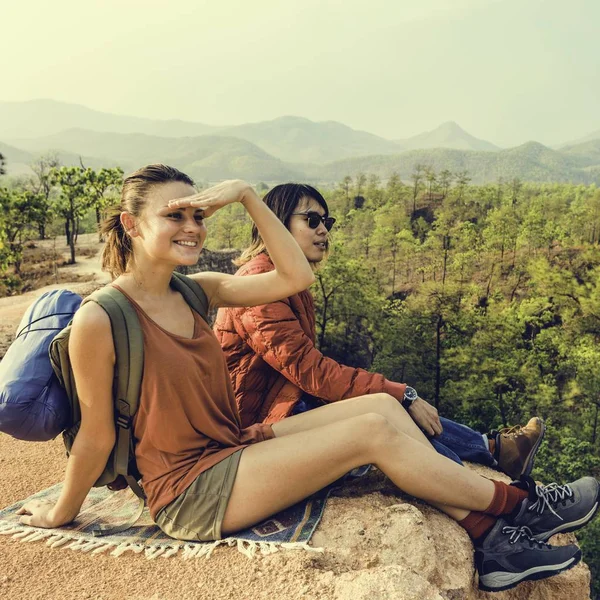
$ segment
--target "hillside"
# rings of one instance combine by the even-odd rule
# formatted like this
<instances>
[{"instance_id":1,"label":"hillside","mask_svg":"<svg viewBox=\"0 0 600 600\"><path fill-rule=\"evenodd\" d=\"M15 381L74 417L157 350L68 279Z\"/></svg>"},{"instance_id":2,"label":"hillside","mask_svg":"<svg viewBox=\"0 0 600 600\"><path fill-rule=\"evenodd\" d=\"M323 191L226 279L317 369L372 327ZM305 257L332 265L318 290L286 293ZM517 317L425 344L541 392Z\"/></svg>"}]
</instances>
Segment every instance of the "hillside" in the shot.
<instances>
[{"instance_id":1,"label":"hillside","mask_svg":"<svg viewBox=\"0 0 600 600\"><path fill-rule=\"evenodd\" d=\"M525 181L538 182L551 182L600 183L600 174L599 170L583 168L592 164L600 166L600 159L595 164L591 156L588 160L589 164L585 166L582 156L573 156L550 149L536 142L529 142L518 147L497 152L486 152L464 151L448 149L414 150L391 156L374 156L338 161L311 171L310 175L315 180L327 180L338 181L346 175L354 175L360 172L377 174L381 178L388 178L394 170L404 179L409 179L416 164L431 166L437 172L447 168L453 172L467 170L474 183L481 183L517 177Z\"/></svg>"},{"instance_id":2,"label":"hillside","mask_svg":"<svg viewBox=\"0 0 600 600\"><path fill-rule=\"evenodd\" d=\"M47 136L68 129L75 128L118 133L145 133L151 135L164 135L170 137L175 137L206 134L215 131L215 127L199 123L176 120L156 120L101 112L81 105L45 99L23 102L0 102L0 139Z\"/></svg>"},{"instance_id":3,"label":"hillside","mask_svg":"<svg viewBox=\"0 0 600 600\"><path fill-rule=\"evenodd\" d=\"M398 144L405 150L440 148L449 148L463 150L488 151L499 151L499 147L487 141L472 136L453 121L449 121L442 124L433 130L402 140L398 140Z\"/></svg>"},{"instance_id":4,"label":"hillside","mask_svg":"<svg viewBox=\"0 0 600 600\"><path fill-rule=\"evenodd\" d=\"M560 152L570 156L582 166L596 166L600 165L600 137L597 139L561 148Z\"/></svg>"},{"instance_id":5,"label":"hillside","mask_svg":"<svg viewBox=\"0 0 600 600\"><path fill-rule=\"evenodd\" d=\"M559 145L558 149L562 150L568 147L583 144L596 140L600 140L600 129L598 129L581 138L576 139L566 143Z\"/></svg>"},{"instance_id":6,"label":"hillside","mask_svg":"<svg viewBox=\"0 0 600 600\"><path fill-rule=\"evenodd\" d=\"M371 154L390 154L398 152L398 144L364 131L358 131L336 121L316 122L300 117L286 116L269 121L247 124L219 129L218 135L229 135L250 141L271 154L283 160L294 162L323 163L355 156L363 156Z\"/></svg>"},{"instance_id":7,"label":"hillside","mask_svg":"<svg viewBox=\"0 0 600 600\"><path fill-rule=\"evenodd\" d=\"M200 123L178 120L154 120L107 113L90 109L84 106L48 100L35 100L27 102L0 102L0 138L24 149L39 148L50 136L63 135L65 131L75 129L106 133L141 134L171 138L195 137L209 134L243 139L256 145L266 152L282 160L298 162L321 163L357 156L393 153L399 151L396 143L363 131L358 131L336 121L314 122L301 117L287 116L261 122L221 127L211 126Z\"/></svg>"},{"instance_id":8,"label":"hillside","mask_svg":"<svg viewBox=\"0 0 600 600\"><path fill-rule=\"evenodd\" d=\"M255 180L279 180L297 176L296 171L249 142L231 137L204 136L181 138L170 138L140 134L121 134L96 132L79 129L73 129L41 138L16 140L20 147L26 149L33 155L56 149L65 164L79 164L78 156L95 156L97 161L85 160L86 165L94 166L94 162L107 166L119 165L128 173L141 165L156 162L171 164L187 172L195 178L209 180L239 177ZM12 172L9 153L7 153L9 172Z\"/></svg>"},{"instance_id":9,"label":"hillside","mask_svg":"<svg viewBox=\"0 0 600 600\"><path fill-rule=\"evenodd\" d=\"M48 150L32 152L20 149L0 141L0 152L4 157L6 161L6 170L8 174L13 176L28 175L33 174L30 166L41 153L48 152ZM57 150L56 154L63 165L80 165L80 159L87 166L97 169L103 167L109 167L116 166L121 163L113 159L104 159Z\"/></svg>"}]
</instances>

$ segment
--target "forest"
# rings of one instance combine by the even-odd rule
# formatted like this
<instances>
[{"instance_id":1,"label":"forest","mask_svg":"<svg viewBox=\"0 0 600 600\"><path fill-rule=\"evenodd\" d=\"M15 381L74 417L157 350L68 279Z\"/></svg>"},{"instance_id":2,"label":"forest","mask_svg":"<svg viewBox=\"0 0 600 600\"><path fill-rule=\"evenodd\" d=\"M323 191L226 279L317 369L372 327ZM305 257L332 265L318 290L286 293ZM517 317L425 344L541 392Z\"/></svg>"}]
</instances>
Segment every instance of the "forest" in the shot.
<instances>
[{"instance_id":1,"label":"forest","mask_svg":"<svg viewBox=\"0 0 600 600\"><path fill-rule=\"evenodd\" d=\"M534 414L547 422L546 440L538 456L534 476L540 480L566 482L587 474L600 475L600 190L593 185L527 183L516 178L483 185L473 185L468 172L437 171L419 163L406 181L395 174L383 182L375 174L361 173L321 190L337 223L332 232L329 258L319 270L312 290L317 304L317 339L322 352L346 364L384 373L388 378L412 385L445 416L463 422L482 432L526 422ZM0 178L0 294L21 293L23 281L22 256L28 242L51 235L66 237L73 262L77 257L76 235L93 231L106 208L117 201L122 170L63 167L50 155L34 165L35 176L17 179ZM249 241L250 223L240 204L221 210L208 221L207 250L242 249ZM600 520L596 520L578 534L587 564L592 568L594 594L600 593ZM263 193L269 187L261 182L256 188Z\"/></svg>"}]
</instances>

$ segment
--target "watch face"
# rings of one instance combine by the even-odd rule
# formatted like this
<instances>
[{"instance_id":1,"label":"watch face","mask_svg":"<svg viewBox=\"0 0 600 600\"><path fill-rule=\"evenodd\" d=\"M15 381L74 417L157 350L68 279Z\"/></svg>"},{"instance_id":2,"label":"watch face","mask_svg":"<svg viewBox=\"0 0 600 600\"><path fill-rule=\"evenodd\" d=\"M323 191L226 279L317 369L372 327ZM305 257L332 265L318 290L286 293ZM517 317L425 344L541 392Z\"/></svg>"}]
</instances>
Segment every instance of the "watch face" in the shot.
<instances>
[{"instance_id":1,"label":"watch face","mask_svg":"<svg viewBox=\"0 0 600 600\"><path fill-rule=\"evenodd\" d=\"M407 386L405 392L405 399L411 402L412 402L417 399L418 395L415 389L409 386Z\"/></svg>"}]
</instances>

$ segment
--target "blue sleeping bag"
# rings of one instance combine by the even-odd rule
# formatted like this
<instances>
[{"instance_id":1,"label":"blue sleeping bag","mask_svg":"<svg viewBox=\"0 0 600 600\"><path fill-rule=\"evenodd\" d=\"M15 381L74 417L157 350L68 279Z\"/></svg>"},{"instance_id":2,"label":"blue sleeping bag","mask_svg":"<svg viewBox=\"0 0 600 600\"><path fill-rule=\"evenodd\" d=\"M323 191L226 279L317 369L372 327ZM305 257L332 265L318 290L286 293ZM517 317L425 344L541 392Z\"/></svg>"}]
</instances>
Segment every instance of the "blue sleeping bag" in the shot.
<instances>
[{"instance_id":1,"label":"blue sleeping bag","mask_svg":"<svg viewBox=\"0 0 600 600\"><path fill-rule=\"evenodd\" d=\"M70 404L65 390L55 376L48 353L50 343L57 333L66 327L81 304L82 298L75 293L65 290L56 290L45 293L28 308L18 328L16 338L0 363L0 431L19 439L30 441L48 441L70 426L71 413Z\"/></svg>"}]
</instances>

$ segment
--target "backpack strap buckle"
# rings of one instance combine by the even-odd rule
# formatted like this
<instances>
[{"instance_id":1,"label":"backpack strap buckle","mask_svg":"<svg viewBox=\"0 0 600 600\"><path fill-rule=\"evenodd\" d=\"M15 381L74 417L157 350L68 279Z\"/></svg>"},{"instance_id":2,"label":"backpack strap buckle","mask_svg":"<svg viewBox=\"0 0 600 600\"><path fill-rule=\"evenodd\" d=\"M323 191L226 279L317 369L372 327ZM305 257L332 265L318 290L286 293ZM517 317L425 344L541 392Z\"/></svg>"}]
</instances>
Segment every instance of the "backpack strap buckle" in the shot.
<instances>
[{"instance_id":1,"label":"backpack strap buckle","mask_svg":"<svg viewBox=\"0 0 600 600\"><path fill-rule=\"evenodd\" d=\"M119 428L125 430L131 429L132 425L133 418L130 414L130 405L126 400L120 399L116 403L116 423Z\"/></svg>"},{"instance_id":2,"label":"backpack strap buckle","mask_svg":"<svg viewBox=\"0 0 600 600\"><path fill-rule=\"evenodd\" d=\"M116 423L119 428L128 430L131 429L132 423L132 418L128 416L120 414L119 414L116 419Z\"/></svg>"}]
</instances>

